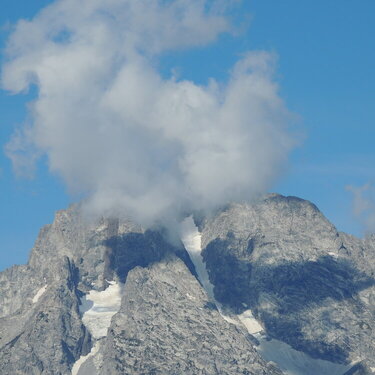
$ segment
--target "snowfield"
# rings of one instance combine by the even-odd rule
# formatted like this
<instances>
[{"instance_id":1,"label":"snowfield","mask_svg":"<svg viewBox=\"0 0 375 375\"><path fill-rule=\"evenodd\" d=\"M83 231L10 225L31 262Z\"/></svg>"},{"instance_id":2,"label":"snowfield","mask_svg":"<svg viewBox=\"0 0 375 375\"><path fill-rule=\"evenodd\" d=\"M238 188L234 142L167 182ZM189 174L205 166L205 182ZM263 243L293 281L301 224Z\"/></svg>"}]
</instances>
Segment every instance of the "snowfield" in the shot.
<instances>
[{"instance_id":1,"label":"snowfield","mask_svg":"<svg viewBox=\"0 0 375 375\"><path fill-rule=\"evenodd\" d=\"M121 303L122 289L123 285L109 280L109 287L103 291L98 291L92 290L87 294L81 298L81 305L79 309L82 315L82 320L84 324L88 329L92 336L97 339L107 336L107 332L113 315L120 309Z\"/></svg>"},{"instance_id":2,"label":"snowfield","mask_svg":"<svg viewBox=\"0 0 375 375\"><path fill-rule=\"evenodd\" d=\"M81 305L79 306L79 310L82 315L82 321L91 334L94 340L97 340L88 354L79 358L74 364L72 370L72 375L78 375L81 365L88 359L95 356L99 350L100 344L100 339L107 336L107 332L111 322L112 316L120 310L121 303L123 284L112 281L107 281L110 285L103 291L92 290L87 294L81 298Z\"/></svg>"}]
</instances>

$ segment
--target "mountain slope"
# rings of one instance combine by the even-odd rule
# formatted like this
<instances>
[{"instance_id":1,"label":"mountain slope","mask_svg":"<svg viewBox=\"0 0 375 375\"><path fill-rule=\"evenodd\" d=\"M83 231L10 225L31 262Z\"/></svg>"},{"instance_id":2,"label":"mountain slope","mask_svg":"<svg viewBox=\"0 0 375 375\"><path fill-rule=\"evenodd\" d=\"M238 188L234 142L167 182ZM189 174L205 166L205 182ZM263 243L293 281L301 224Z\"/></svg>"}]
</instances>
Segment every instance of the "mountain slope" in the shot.
<instances>
[{"instance_id":1,"label":"mountain slope","mask_svg":"<svg viewBox=\"0 0 375 375\"><path fill-rule=\"evenodd\" d=\"M27 265L13 267L0 273L0 374L72 374L76 375L117 374L282 374L269 360L276 361L289 375L306 375L285 365L285 358L291 355L309 366L325 365L331 374L371 374L375 359L373 330L375 309L374 272L375 239L371 237L363 240L338 232L311 203L292 197L269 195L252 204L233 204L209 217L195 217L201 233L203 264L190 257L182 243L169 244L162 231L146 230L128 220L112 218L90 221L83 217L79 204L57 213L54 222L41 230ZM200 283L194 264L201 278L206 265L209 279ZM267 341L280 353L267 354Z\"/></svg>"},{"instance_id":2,"label":"mountain slope","mask_svg":"<svg viewBox=\"0 0 375 375\"><path fill-rule=\"evenodd\" d=\"M214 217L200 223L202 234L203 254L217 300L224 305L240 313L247 308L251 309L256 318L260 321L269 335L292 345L295 349L304 351L313 357L343 363L364 360L375 368L374 333L375 310L374 249L373 237L360 240L337 231L313 204L298 198L270 195L256 204L232 205Z\"/></svg>"}]
</instances>

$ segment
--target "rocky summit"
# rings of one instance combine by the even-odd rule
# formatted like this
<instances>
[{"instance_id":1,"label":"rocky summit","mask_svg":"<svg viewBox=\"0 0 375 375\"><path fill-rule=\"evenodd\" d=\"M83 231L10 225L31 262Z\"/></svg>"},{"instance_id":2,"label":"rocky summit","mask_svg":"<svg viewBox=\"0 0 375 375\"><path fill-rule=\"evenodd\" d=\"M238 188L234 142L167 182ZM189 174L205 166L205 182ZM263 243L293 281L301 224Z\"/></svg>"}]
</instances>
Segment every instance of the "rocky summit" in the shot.
<instances>
[{"instance_id":1,"label":"rocky summit","mask_svg":"<svg viewBox=\"0 0 375 375\"><path fill-rule=\"evenodd\" d=\"M182 222L178 236L181 240L171 241L164 230L147 230L129 220L110 218L91 221L84 217L78 204L57 213L53 223L42 228L26 265L14 266L0 273L0 375L34 374L113 375L243 374L254 375L375 375L375 235L360 239L338 231L313 204L299 198L270 194L250 204L230 204L208 216L196 213Z\"/></svg>"}]
</instances>

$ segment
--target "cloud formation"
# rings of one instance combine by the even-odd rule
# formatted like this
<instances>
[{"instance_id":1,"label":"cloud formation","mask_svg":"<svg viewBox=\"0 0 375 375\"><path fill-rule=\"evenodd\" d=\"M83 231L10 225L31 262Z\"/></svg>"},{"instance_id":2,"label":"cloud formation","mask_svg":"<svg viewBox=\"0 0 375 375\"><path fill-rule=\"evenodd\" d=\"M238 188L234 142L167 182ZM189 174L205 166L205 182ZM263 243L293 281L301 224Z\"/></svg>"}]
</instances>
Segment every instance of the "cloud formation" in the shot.
<instances>
[{"instance_id":1,"label":"cloud formation","mask_svg":"<svg viewBox=\"0 0 375 375\"><path fill-rule=\"evenodd\" d=\"M71 191L87 194L87 205L93 213L131 216L147 225L157 220L197 209L209 209L233 200L248 200L267 189L283 169L293 142L287 130L288 112L278 94L278 87L274 80L274 57L266 52L247 52L232 68L228 82L218 82L213 79L206 86L174 77L163 78L156 68L155 61L165 52L202 46L215 41L219 34L232 30L222 1L201 0L81 0L59 0L42 10L32 21L19 21L9 40L7 52L8 59L2 69L2 87L14 93L22 93L34 85L38 88L38 97L31 105L32 124L15 136L8 146L8 152L16 167L28 166L39 155L47 155L50 170L62 177Z\"/></svg>"},{"instance_id":2,"label":"cloud formation","mask_svg":"<svg viewBox=\"0 0 375 375\"><path fill-rule=\"evenodd\" d=\"M375 188L370 184L366 184L358 187L354 186L348 186L345 188L353 194L353 212L355 217L359 219L364 227L365 231L371 233L375 233Z\"/></svg>"}]
</instances>

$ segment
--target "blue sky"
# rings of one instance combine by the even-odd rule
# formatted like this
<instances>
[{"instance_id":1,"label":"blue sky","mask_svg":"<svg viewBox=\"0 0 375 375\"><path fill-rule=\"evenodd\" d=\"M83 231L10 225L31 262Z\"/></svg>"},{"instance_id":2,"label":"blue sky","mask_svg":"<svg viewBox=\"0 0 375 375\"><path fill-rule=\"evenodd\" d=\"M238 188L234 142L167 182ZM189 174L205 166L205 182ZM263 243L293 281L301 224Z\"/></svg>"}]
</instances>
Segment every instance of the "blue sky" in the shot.
<instances>
[{"instance_id":1,"label":"blue sky","mask_svg":"<svg viewBox=\"0 0 375 375\"><path fill-rule=\"evenodd\" d=\"M375 53L374 49L375 25L373 18L375 11L375 2L371 0L315 1L299 0L245 1L239 14L248 14L250 21L249 29L236 37L225 35L220 37L217 43L190 51L167 54L159 63L161 71L168 72L175 67L181 77L204 84L210 76L224 81L228 71L241 54L248 50L266 50L277 54L277 79L280 85L280 93L290 111L298 115L296 127L304 135L301 144L291 155L288 170L271 190L287 195L294 195L313 201L340 230L362 236L362 225L352 214L352 195L344 188L348 185L359 186L375 181L374 165L375 115ZM36 176L30 180L17 178L12 171L10 162L2 152L0 156L0 210L0 270L16 263L24 263L42 225L50 223L56 210L66 207L74 198L68 196L59 178L50 174L43 159L39 164ZM15 129L27 119L27 102L34 98L34 93L12 96L1 90L0 95L0 139L2 149ZM2 0L0 16L0 43L3 50L9 31L9 25L20 18L30 18L50 1Z\"/></svg>"}]
</instances>

